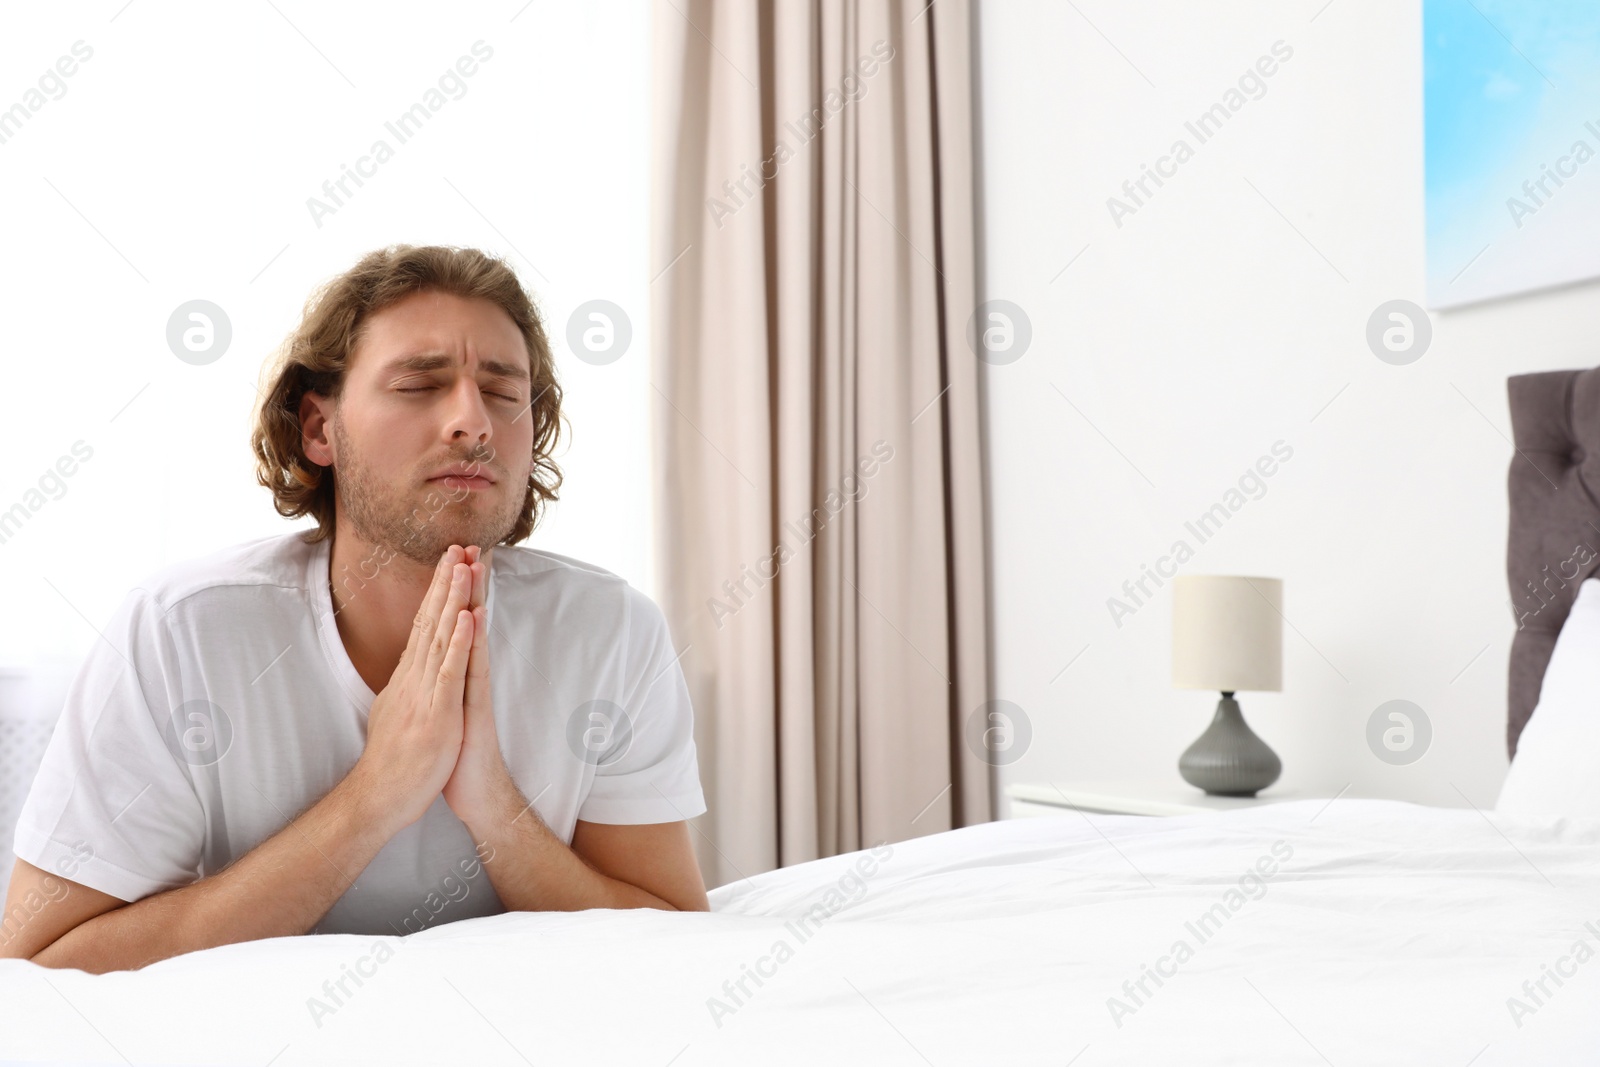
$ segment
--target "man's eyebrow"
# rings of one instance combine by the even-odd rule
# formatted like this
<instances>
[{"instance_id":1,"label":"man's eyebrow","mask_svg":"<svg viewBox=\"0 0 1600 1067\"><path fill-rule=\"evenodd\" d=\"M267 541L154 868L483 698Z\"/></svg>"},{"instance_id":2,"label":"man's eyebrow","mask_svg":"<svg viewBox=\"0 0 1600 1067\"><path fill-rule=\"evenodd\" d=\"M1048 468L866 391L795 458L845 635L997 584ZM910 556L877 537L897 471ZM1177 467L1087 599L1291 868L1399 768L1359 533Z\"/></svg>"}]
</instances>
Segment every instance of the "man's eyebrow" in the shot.
<instances>
[{"instance_id":1,"label":"man's eyebrow","mask_svg":"<svg viewBox=\"0 0 1600 1067\"><path fill-rule=\"evenodd\" d=\"M443 354L419 354L395 359L386 366L386 372L406 370L424 372L448 368L455 365L455 360ZM495 360L482 360L478 368L493 377L514 379L529 383L530 377L528 371L519 365Z\"/></svg>"}]
</instances>

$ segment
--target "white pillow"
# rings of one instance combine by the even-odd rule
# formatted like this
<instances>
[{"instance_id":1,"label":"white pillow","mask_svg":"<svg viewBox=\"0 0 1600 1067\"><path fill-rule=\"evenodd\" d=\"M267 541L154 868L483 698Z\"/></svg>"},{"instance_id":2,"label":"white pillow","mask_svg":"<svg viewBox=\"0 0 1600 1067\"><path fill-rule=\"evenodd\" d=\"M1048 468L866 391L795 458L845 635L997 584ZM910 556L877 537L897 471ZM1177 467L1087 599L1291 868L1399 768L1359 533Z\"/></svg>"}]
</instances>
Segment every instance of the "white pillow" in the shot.
<instances>
[{"instance_id":1,"label":"white pillow","mask_svg":"<svg viewBox=\"0 0 1600 1067\"><path fill-rule=\"evenodd\" d=\"M1494 810L1548 820L1565 817L1600 820L1600 660L1600 580L1590 578L1581 583L1575 603L1559 633L1544 677L1539 701L1518 742L1517 749Z\"/></svg>"}]
</instances>

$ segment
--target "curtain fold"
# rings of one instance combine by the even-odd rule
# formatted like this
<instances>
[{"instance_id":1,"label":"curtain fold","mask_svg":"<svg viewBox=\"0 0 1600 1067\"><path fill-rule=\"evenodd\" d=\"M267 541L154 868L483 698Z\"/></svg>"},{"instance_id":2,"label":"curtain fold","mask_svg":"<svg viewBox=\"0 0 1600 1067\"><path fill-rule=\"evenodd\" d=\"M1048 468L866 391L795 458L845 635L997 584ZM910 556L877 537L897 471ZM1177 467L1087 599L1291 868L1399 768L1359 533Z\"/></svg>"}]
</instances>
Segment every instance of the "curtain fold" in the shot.
<instances>
[{"instance_id":1,"label":"curtain fold","mask_svg":"<svg viewBox=\"0 0 1600 1067\"><path fill-rule=\"evenodd\" d=\"M887 0L656 0L654 18L652 372L659 591L696 709L696 740L709 811L694 822L702 867L713 886L775 868L993 818L996 769L966 738L989 695L979 365L966 336L976 297L970 9L966 0L903 4Z\"/></svg>"}]
</instances>

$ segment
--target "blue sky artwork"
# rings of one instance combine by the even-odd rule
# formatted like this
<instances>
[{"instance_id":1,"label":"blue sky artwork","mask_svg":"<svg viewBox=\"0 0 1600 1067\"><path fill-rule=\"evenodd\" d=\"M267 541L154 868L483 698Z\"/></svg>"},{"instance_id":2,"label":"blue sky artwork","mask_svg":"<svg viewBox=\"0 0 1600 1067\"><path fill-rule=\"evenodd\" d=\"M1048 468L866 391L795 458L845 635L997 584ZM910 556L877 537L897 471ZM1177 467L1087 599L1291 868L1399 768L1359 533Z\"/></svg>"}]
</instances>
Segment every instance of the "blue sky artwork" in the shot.
<instances>
[{"instance_id":1,"label":"blue sky artwork","mask_svg":"<svg viewBox=\"0 0 1600 1067\"><path fill-rule=\"evenodd\" d=\"M1600 277L1600 3L1595 0L1423 0L1425 187L1428 304L1443 308Z\"/></svg>"}]
</instances>

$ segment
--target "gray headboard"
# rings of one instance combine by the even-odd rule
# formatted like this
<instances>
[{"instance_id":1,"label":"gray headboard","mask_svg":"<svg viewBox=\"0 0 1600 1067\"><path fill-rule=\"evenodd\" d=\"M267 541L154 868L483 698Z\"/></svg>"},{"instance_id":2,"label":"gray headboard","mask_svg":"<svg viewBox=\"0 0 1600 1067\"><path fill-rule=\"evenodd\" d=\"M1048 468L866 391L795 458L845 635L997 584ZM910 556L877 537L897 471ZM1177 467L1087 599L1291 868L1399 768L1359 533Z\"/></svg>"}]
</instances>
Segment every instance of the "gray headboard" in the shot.
<instances>
[{"instance_id":1,"label":"gray headboard","mask_svg":"<svg viewBox=\"0 0 1600 1067\"><path fill-rule=\"evenodd\" d=\"M1509 515L1507 570L1516 629L1512 642L1508 678L1507 754L1515 755L1518 738L1534 710L1557 635L1569 613L1580 583L1600 566L1600 422L1600 368L1520 374L1507 379L1514 450L1508 473Z\"/></svg>"}]
</instances>

